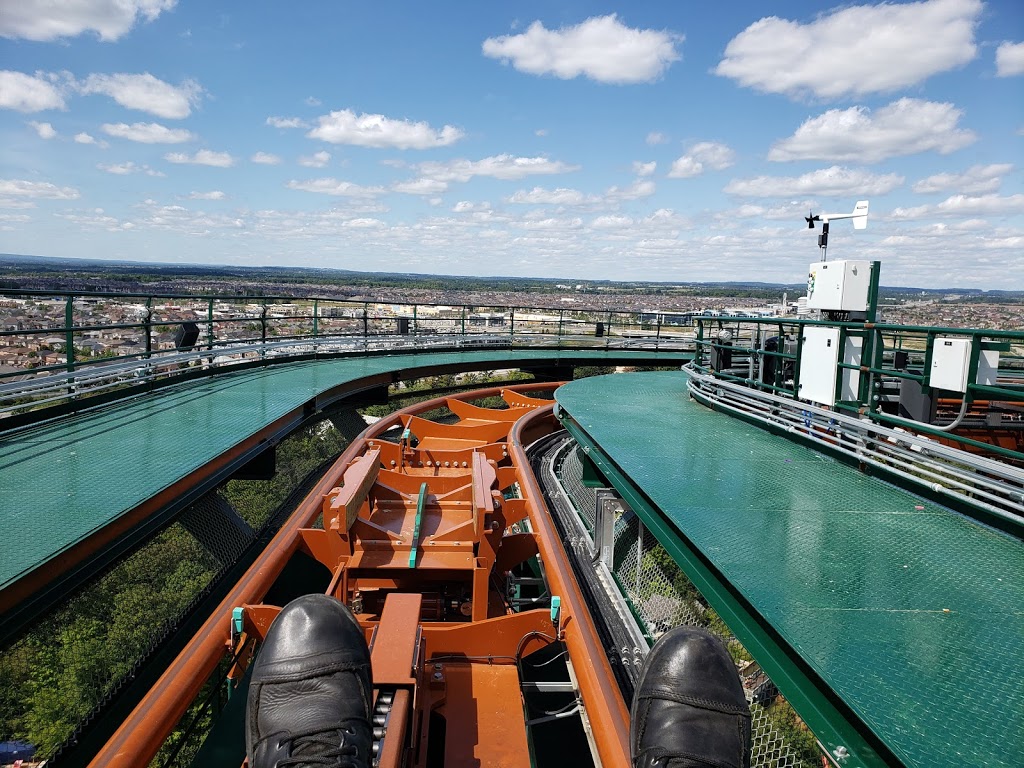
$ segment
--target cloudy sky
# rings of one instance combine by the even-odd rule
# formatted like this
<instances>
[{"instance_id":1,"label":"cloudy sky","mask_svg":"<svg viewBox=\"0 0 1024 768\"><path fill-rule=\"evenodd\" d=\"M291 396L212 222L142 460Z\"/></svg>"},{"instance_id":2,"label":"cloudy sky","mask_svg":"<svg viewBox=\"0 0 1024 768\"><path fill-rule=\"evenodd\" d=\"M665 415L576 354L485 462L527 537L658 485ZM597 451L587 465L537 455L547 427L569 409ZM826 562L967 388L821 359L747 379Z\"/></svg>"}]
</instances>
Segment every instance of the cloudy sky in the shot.
<instances>
[{"instance_id":1,"label":"cloudy sky","mask_svg":"<svg viewBox=\"0 0 1024 768\"><path fill-rule=\"evenodd\" d=\"M808 212L848 212L860 198L871 200L868 230L855 232L848 222L833 223L829 258L881 258L883 284L1024 289L1024 4L1019 0L930 0L857 5L808 2L419 2L395 3L156 0L2 0L0 7L0 252L149 261L328 267L371 271L683 281L728 280L799 281L819 253L802 217Z\"/></svg>"}]
</instances>

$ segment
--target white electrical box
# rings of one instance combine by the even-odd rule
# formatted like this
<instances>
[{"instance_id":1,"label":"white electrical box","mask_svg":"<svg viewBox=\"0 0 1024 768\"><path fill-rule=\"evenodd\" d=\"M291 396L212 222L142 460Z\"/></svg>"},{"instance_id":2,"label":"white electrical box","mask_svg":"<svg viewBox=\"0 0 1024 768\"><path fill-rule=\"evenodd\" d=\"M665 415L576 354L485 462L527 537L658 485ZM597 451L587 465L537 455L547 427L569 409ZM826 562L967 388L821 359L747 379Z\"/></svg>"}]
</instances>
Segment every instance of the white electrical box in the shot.
<instances>
[{"instance_id":1,"label":"white electrical box","mask_svg":"<svg viewBox=\"0 0 1024 768\"><path fill-rule=\"evenodd\" d=\"M843 347L843 363L858 368L842 368L840 400L849 401L855 401L859 399L860 372L859 367L861 365L864 340L861 336L848 336Z\"/></svg>"},{"instance_id":2,"label":"white electrical box","mask_svg":"<svg viewBox=\"0 0 1024 768\"><path fill-rule=\"evenodd\" d=\"M932 351L932 362L928 384L934 388L963 393L967 391L969 369L972 347L972 340L968 338L952 337L940 337L934 339Z\"/></svg>"},{"instance_id":3,"label":"white electrical box","mask_svg":"<svg viewBox=\"0 0 1024 768\"><path fill-rule=\"evenodd\" d=\"M798 390L800 398L832 407L835 402L839 350L840 329L821 326L809 326L804 328L802 333Z\"/></svg>"},{"instance_id":4,"label":"white electrical box","mask_svg":"<svg viewBox=\"0 0 1024 768\"><path fill-rule=\"evenodd\" d=\"M981 350L979 357L979 361L977 379L977 383L986 386L996 386L1000 353L998 350Z\"/></svg>"},{"instance_id":5,"label":"white electrical box","mask_svg":"<svg viewBox=\"0 0 1024 768\"><path fill-rule=\"evenodd\" d=\"M838 261L813 263L809 266L807 304L808 309L852 311L862 312L867 311L871 277L870 261L836 260Z\"/></svg>"}]
</instances>

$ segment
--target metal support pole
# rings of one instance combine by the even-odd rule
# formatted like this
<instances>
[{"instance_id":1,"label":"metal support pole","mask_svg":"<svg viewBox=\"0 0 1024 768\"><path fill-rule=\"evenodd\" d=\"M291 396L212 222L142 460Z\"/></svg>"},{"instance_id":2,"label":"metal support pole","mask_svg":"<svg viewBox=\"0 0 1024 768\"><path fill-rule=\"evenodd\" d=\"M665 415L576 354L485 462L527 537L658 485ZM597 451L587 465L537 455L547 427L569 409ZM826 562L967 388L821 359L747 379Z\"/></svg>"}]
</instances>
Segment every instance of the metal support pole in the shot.
<instances>
[{"instance_id":1,"label":"metal support pole","mask_svg":"<svg viewBox=\"0 0 1024 768\"><path fill-rule=\"evenodd\" d=\"M152 352L152 297L147 297L146 302L146 310L144 323L145 331L145 358L150 359Z\"/></svg>"},{"instance_id":2,"label":"metal support pole","mask_svg":"<svg viewBox=\"0 0 1024 768\"><path fill-rule=\"evenodd\" d=\"M73 324L74 320L73 311L73 303L74 299L73 295L69 294L66 301L65 312L65 332L66 354L66 367L69 372L73 372L75 367L75 359L73 342L74 338Z\"/></svg>"},{"instance_id":3,"label":"metal support pole","mask_svg":"<svg viewBox=\"0 0 1024 768\"><path fill-rule=\"evenodd\" d=\"M213 324L214 298L209 298L208 303L207 332L207 346L208 350L212 350L214 346L214 329Z\"/></svg>"}]
</instances>

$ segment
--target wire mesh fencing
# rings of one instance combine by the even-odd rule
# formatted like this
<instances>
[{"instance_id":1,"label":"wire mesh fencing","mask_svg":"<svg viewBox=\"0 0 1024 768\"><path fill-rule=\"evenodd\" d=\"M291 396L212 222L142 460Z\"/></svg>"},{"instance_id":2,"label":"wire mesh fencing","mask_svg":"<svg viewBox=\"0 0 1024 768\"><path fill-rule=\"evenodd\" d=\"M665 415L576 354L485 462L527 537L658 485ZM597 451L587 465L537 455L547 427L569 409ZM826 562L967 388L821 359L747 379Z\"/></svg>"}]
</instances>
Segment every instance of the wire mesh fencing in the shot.
<instances>
[{"instance_id":1,"label":"wire mesh fencing","mask_svg":"<svg viewBox=\"0 0 1024 768\"><path fill-rule=\"evenodd\" d=\"M766 768L820 768L822 753L813 734L803 723L769 678L705 600L653 534L622 499L615 499L610 574L619 591L618 598L625 602L651 645L667 631L678 626L694 626L710 631L722 640L733 659L751 709L753 739L752 766ZM572 500L581 526L593 536L599 523L596 519L604 492L584 485L581 449L571 440L553 463L556 478L567 497Z\"/></svg>"},{"instance_id":2,"label":"wire mesh fencing","mask_svg":"<svg viewBox=\"0 0 1024 768\"><path fill-rule=\"evenodd\" d=\"M348 442L326 421L292 435L278 446L276 474L268 480L232 480L208 493L183 510L174 521L132 553L115 562L83 584L0 650L0 741L24 742L35 749L34 759L58 765L79 760L73 756L81 737L114 702L123 701L128 689L156 655L183 641L177 629L229 580L228 576L245 552L257 549L277 530ZM184 722L161 752L158 764L180 765L192 747L177 748ZM212 693L206 711L192 727L207 730L212 719L208 712L221 706L221 693Z\"/></svg>"}]
</instances>

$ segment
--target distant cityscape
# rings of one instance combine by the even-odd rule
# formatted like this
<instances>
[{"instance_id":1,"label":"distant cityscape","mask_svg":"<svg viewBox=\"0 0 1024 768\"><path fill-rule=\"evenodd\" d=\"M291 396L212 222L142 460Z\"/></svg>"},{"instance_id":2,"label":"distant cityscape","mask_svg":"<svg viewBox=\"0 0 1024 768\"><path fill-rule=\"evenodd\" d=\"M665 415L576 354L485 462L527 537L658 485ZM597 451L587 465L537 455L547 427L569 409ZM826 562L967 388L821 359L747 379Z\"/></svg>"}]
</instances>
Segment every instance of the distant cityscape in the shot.
<instances>
[{"instance_id":1,"label":"distant cityscape","mask_svg":"<svg viewBox=\"0 0 1024 768\"><path fill-rule=\"evenodd\" d=\"M484 279L352 274L348 285L341 276L326 281L284 270L270 279L264 270L234 270L228 275L206 268L175 267L171 276L162 269L91 262L89 268L68 269L69 260L61 260L61 268L47 268L44 260L34 259L28 264L4 263L0 277L0 376L67 364L69 336L65 329L69 310L75 331L69 338L75 360L140 356L180 348L184 324L194 324L200 345L227 346L254 340L336 334L441 333L494 331L516 323L521 331L569 333L576 327L593 330L607 312L643 328L676 335L688 333L692 315L795 316L801 311L799 286L735 286L731 296L729 286L681 286L545 281ZM1024 327L1024 299L1002 295L990 303L977 293L914 295L904 288L903 294L882 299L881 322L956 328L1017 329ZM64 292L104 292L118 296L76 296L70 307ZM268 302L253 299L259 297L282 297Z\"/></svg>"}]
</instances>

